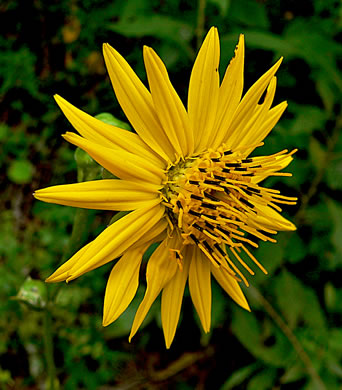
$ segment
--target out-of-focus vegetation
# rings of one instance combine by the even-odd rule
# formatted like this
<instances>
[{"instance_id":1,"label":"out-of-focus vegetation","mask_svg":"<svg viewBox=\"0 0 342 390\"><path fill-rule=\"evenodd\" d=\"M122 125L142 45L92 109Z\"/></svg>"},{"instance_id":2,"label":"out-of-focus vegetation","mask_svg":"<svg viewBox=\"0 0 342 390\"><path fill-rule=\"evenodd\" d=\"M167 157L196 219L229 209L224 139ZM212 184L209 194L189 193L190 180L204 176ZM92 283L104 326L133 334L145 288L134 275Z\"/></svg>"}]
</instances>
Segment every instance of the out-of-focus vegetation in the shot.
<instances>
[{"instance_id":1,"label":"out-of-focus vegetation","mask_svg":"<svg viewBox=\"0 0 342 390\"><path fill-rule=\"evenodd\" d=\"M342 2L333 0L206 0L203 19L198 14L200 7L196 1L184 0L69 1L3 0L0 6L0 136L1 145L0 304L0 389L41 389L50 387L67 389L244 389L251 390L276 389L342 389L342 207L341 203L342 187L342 72ZM74 149L59 136L71 127L60 112L52 97L56 92L92 115L107 111L125 121L112 91L101 54L101 43L108 42L122 54L145 81L141 46L150 45L159 53L169 70L171 79L182 98L186 102L188 80L197 48L196 43L212 25L218 26L221 38L221 75L232 55L240 32L246 36L246 89L283 54L285 59L278 73L277 102L288 100L288 110L266 141L262 151L266 154L285 149L300 148L289 168L294 178L274 178L267 183L300 200L298 207L284 207L286 215L298 225L297 232L278 234L278 244L261 244L256 254L269 271L268 277L259 272L251 281L252 287L245 290L250 302L252 314L239 309L215 284L213 288L213 325L210 334L202 334L189 297L185 298L181 322L171 349L165 350L159 315L159 303L155 304L144 326L129 345L127 338L134 313L145 289L140 288L134 302L117 322L104 329L101 325L103 295L110 265L98 269L59 289L41 283L60 263L67 249L76 209L33 201L33 190L50 185L76 182L77 176ZM50 319L43 313L49 295L56 295L56 304L51 308L54 362L58 379L52 387L47 378L51 368L44 342ZM111 221L111 213L87 211L83 216L88 228L84 242L96 236ZM39 311L21 303L16 297L30 301Z\"/></svg>"}]
</instances>

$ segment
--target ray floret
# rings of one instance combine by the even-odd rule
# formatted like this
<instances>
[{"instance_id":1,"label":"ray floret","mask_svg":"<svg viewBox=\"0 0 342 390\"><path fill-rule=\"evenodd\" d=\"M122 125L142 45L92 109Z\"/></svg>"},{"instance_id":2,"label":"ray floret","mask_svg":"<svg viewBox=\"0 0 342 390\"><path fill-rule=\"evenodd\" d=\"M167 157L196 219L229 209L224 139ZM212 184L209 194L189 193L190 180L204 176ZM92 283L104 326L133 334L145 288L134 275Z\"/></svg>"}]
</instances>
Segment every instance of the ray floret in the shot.
<instances>
[{"instance_id":1,"label":"ray floret","mask_svg":"<svg viewBox=\"0 0 342 390\"><path fill-rule=\"evenodd\" d=\"M149 89L146 88L123 57L108 44L103 44L104 57L115 94L135 132L131 132L104 123L78 109L59 96L55 96L56 101L79 135L69 131L62 137L83 150L117 178L50 187L36 191L33 196L42 201L68 206L102 210L125 211L129 213L108 227L94 240L81 249L55 271L46 281L51 282L70 281L111 261L115 261L107 283L103 313L103 325L107 326L117 319L132 301L139 285L139 274L144 254L151 244L159 244L146 265L146 291L133 322L129 341L135 335L156 298L161 294L161 317L166 347L169 348L174 338L180 315L184 292L187 285L204 331L209 332L211 324L211 280L212 276L234 301L245 310L251 311L240 285L249 286L249 276L260 270L267 275L267 270L252 253L260 240L275 243L274 235L281 231L292 231L297 228L280 214L283 207L296 204L297 198L283 195L277 190L261 185L262 180L272 176L292 176L282 170L292 161L295 150L290 151L286 149L264 156L256 153L287 107L286 101L272 107L277 82L275 75L281 63L282 57L242 95L244 84L244 36L240 35L234 55L220 84L219 69L220 52L218 30L214 27L209 31L197 56L190 77L187 109L172 85L165 65L152 48L144 47L143 51Z\"/></svg>"}]
</instances>

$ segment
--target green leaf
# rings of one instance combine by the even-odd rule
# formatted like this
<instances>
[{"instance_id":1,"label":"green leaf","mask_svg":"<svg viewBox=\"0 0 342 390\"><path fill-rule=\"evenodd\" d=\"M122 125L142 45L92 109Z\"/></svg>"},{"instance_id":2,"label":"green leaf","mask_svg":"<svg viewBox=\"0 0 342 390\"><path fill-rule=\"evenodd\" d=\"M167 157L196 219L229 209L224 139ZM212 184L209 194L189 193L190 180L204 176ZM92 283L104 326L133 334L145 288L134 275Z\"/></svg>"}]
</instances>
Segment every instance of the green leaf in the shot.
<instances>
[{"instance_id":1,"label":"green leaf","mask_svg":"<svg viewBox=\"0 0 342 390\"><path fill-rule=\"evenodd\" d=\"M342 369L341 365L337 362L333 361L329 361L328 364L328 368L330 372L330 373L334 375L334 377L342 378Z\"/></svg>"},{"instance_id":2,"label":"green leaf","mask_svg":"<svg viewBox=\"0 0 342 390\"><path fill-rule=\"evenodd\" d=\"M10 133L10 128L4 123L0 123L0 141L3 141L7 138Z\"/></svg>"},{"instance_id":3,"label":"green leaf","mask_svg":"<svg viewBox=\"0 0 342 390\"><path fill-rule=\"evenodd\" d=\"M245 30L244 32L246 36L246 44L248 47L252 47L260 49L270 50L274 52L278 58L281 54L286 57L298 56L298 49L290 42L286 40L282 37L268 32L249 30Z\"/></svg>"},{"instance_id":4,"label":"green leaf","mask_svg":"<svg viewBox=\"0 0 342 390\"><path fill-rule=\"evenodd\" d=\"M11 162L7 172L8 174L9 179L13 182L17 184L23 184L28 183L31 181L34 171L34 166L29 162L31 161L26 160L22 159L24 160L15 160Z\"/></svg>"},{"instance_id":5,"label":"green leaf","mask_svg":"<svg viewBox=\"0 0 342 390\"><path fill-rule=\"evenodd\" d=\"M95 116L95 118L100 120L104 122L105 123L121 128L127 130L131 130L131 126L129 124L118 119L111 114L106 112L102 113L101 113Z\"/></svg>"},{"instance_id":6,"label":"green leaf","mask_svg":"<svg viewBox=\"0 0 342 390\"><path fill-rule=\"evenodd\" d=\"M274 382L277 377L277 372L273 369L264 369L264 370L255 375L248 383L247 388L247 390L273 389L273 386Z\"/></svg>"},{"instance_id":7,"label":"green leaf","mask_svg":"<svg viewBox=\"0 0 342 390\"><path fill-rule=\"evenodd\" d=\"M256 319L255 314L243 311L242 309L237 308L233 308L234 314L232 324L232 330L234 334L248 351L258 359L269 365L276 367L287 367L293 358L294 352L288 340L279 329L269 322L261 323ZM265 341L270 337L274 338L274 342L272 346L266 346ZM264 324L265 329L261 328ZM272 325L267 328L265 327L268 325Z\"/></svg>"},{"instance_id":8,"label":"green leaf","mask_svg":"<svg viewBox=\"0 0 342 390\"><path fill-rule=\"evenodd\" d=\"M307 373L302 363L303 362L301 362L297 360L295 365L292 366L287 369L280 379L280 382L283 384L291 383L300 379L307 376Z\"/></svg>"},{"instance_id":9,"label":"green leaf","mask_svg":"<svg viewBox=\"0 0 342 390\"><path fill-rule=\"evenodd\" d=\"M261 262L266 269L269 275L272 275L275 270L283 263L284 257L284 247L278 243L260 242L259 247L254 253L255 257ZM255 276L257 280L264 279L265 275L261 271L257 271Z\"/></svg>"},{"instance_id":10,"label":"green leaf","mask_svg":"<svg viewBox=\"0 0 342 390\"><path fill-rule=\"evenodd\" d=\"M231 0L209 0L208 3L211 3L217 6L220 11L221 16L224 17L225 17L229 8L231 4Z\"/></svg>"},{"instance_id":11,"label":"green leaf","mask_svg":"<svg viewBox=\"0 0 342 390\"><path fill-rule=\"evenodd\" d=\"M94 160L92 158L89 154L80 148L76 148L74 155L75 160L77 164L77 174L78 182L90 181L96 179L100 175L102 167Z\"/></svg>"},{"instance_id":12,"label":"green leaf","mask_svg":"<svg viewBox=\"0 0 342 390\"><path fill-rule=\"evenodd\" d=\"M341 241L342 233L342 207L335 201L329 198L328 198L326 202L328 207L328 209L332 223L333 223L332 227L333 231L332 232L331 240L336 249L338 253L342 253L342 239Z\"/></svg>"},{"instance_id":13,"label":"green leaf","mask_svg":"<svg viewBox=\"0 0 342 390\"><path fill-rule=\"evenodd\" d=\"M339 353L340 355L342 352L342 329L338 328L332 328L329 333L328 344L329 349L330 349Z\"/></svg>"},{"instance_id":14,"label":"green leaf","mask_svg":"<svg viewBox=\"0 0 342 390\"><path fill-rule=\"evenodd\" d=\"M96 167L97 164L88 153L83 150L79 148L76 148L74 155L75 160L78 166L83 168Z\"/></svg>"},{"instance_id":15,"label":"green leaf","mask_svg":"<svg viewBox=\"0 0 342 390\"><path fill-rule=\"evenodd\" d=\"M15 50L10 50L2 51L0 58L0 69L2 77L2 82L0 86L0 96L4 94L9 90L14 87L25 89L33 96L37 97L39 94L38 88L39 84L35 71L35 65L37 58L35 54L29 49L25 47L22 47Z\"/></svg>"},{"instance_id":16,"label":"green leaf","mask_svg":"<svg viewBox=\"0 0 342 390\"><path fill-rule=\"evenodd\" d=\"M324 299L326 307L328 311L333 311L335 307L337 298L337 293L335 288L331 282L329 282L325 284L324 289Z\"/></svg>"},{"instance_id":17,"label":"green leaf","mask_svg":"<svg viewBox=\"0 0 342 390\"><path fill-rule=\"evenodd\" d=\"M294 193L294 195L301 193L303 183L306 183L308 177L312 177L313 173L313 168L310 162L306 160L302 160L296 157L296 155L290 166L286 168L286 172L290 172L294 175L288 181L291 186L296 189L297 193ZM307 149L307 142L303 149Z\"/></svg>"},{"instance_id":18,"label":"green leaf","mask_svg":"<svg viewBox=\"0 0 342 390\"><path fill-rule=\"evenodd\" d=\"M291 112L295 115L295 119L292 121L292 125L289 130L292 135L307 134L311 134L315 130L323 130L327 119L327 115L325 111L315 106L307 105L296 105L292 103L289 109L290 113Z\"/></svg>"},{"instance_id":19,"label":"green leaf","mask_svg":"<svg viewBox=\"0 0 342 390\"><path fill-rule=\"evenodd\" d=\"M171 42L163 42L163 43L158 49L158 54L163 61L167 69L171 69L176 64L180 61L183 61L183 53L179 50L175 50L175 45ZM172 74L171 71L170 74Z\"/></svg>"},{"instance_id":20,"label":"green leaf","mask_svg":"<svg viewBox=\"0 0 342 390\"><path fill-rule=\"evenodd\" d=\"M327 206L326 202L321 202L307 208L305 217L306 219L306 223L312 225L316 231L323 232L326 234L331 230L332 226L330 218L326 218L327 210ZM315 245L316 240L312 240L310 245ZM318 244L321 248L322 243L318 239Z\"/></svg>"},{"instance_id":21,"label":"green leaf","mask_svg":"<svg viewBox=\"0 0 342 390\"><path fill-rule=\"evenodd\" d=\"M324 290L324 294L325 302L327 309L329 312L338 313L342 312L342 290L339 288L335 288L331 283L327 283Z\"/></svg>"},{"instance_id":22,"label":"green leaf","mask_svg":"<svg viewBox=\"0 0 342 390\"><path fill-rule=\"evenodd\" d=\"M287 28L284 33L284 39L291 43L295 47L297 48L297 55L308 63L311 67L319 72L323 71L330 80L341 90L342 88L342 78L336 64L336 57L342 55L342 47L318 27L318 29L312 29L312 20L297 18L291 23L289 23Z\"/></svg>"},{"instance_id":23,"label":"green leaf","mask_svg":"<svg viewBox=\"0 0 342 390\"><path fill-rule=\"evenodd\" d=\"M104 168L102 166L101 171L101 175L102 179L118 179L117 177L110 172Z\"/></svg>"},{"instance_id":24,"label":"green leaf","mask_svg":"<svg viewBox=\"0 0 342 390\"><path fill-rule=\"evenodd\" d=\"M126 20L132 19L138 15L145 15L150 13L153 12L152 4L153 3L148 1L134 0L126 0L125 2L121 2L121 9L119 14L121 18L121 19Z\"/></svg>"},{"instance_id":25,"label":"green leaf","mask_svg":"<svg viewBox=\"0 0 342 390\"><path fill-rule=\"evenodd\" d=\"M120 20L119 22L107 25L108 29L116 32L128 37L135 37L139 38L147 36L152 36L170 41L174 41L183 46L185 42L189 42L194 34L194 30L191 25L179 20L173 19L169 17L161 15L146 15L142 16L138 16L134 19L124 20Z\"/></svg>"},{"instance_id":26,"label":"green leaf","mask_svg":"<svg viewBox=\"0 0 342 390\"><path fill-rule=\"evenodd\" d=\"M267 29L269 24L266 12L265 6L255 1L251 0L233 0L230 7L229 12L230 18L239 22L247 26L255 26Z\"/></svg>"},{"instance_id":27,"label":"green leaf","mask_svg":"<svg viewBox=\"0 0 342 390\"><path fill-rule=\"evenodd\" d=\"M336 100L338 97L338 91L336 90L336 86L332 83L329 77L327 76L325 72L320 72L317 77L316 80L316 87L324 105L325 110L329 115L333 112L333 108Z\"/></svg>"},{"instance_id":28,"label":"green leaf","mask_svg":"<svg viewBox=\"0 0 342 390\"><path fill-rule=\"evenodd\" d=\"M251 30L245 30L246 40L247 45L252 47L269 50L273 51L277 56L282 55L288 60L292 58L302 58L313 70L312 74L314 81L320 80L319 90L327 106L331 108L331 101L332 97L331 86L333 85L340 90L342 89L342 78L336 64L336 59L342 55L342 47L323 31L317 24L317 29L312 30L312 20L297 18L287 25L282 36L278 36L271 33ZM240 6L240 10L234 12L243 15L245 11L247 14L244 19L250 18L250 22L244 21L247 25L252 26L261 22L260 17L256 12L256 21L254 13L249 12L248 8ZM230 12L234 9L233 3ZM324 86L322 86L322 80L324 80ZM255 5L259 4L255 2Z\"/></svg>"},{"instance_id":29,"label":"green leaf","mask_svg":"<svg viewBox=\"0 0 342 390\"><path fill-rule=\"evenodd\" d=\"M319 170L324 162L326 157L326 152L322 144L313 137L310 137L309 144L309 151L312 164L315 166L316 170Z\"/></svg>"},{"instance_id":30,"label":"green leaf","mask_svg":"<svg viewBox=\"0 0 342 390\"><path fill-rule=\"evenodd\" d=\"M286 258L289 262L294 263L296 263L304 259L308 251L308 249L304 242L302 240L301 236L300 236L295 232L290 235L288 245L287 243L286 250Z\"/></svg>"},{"instance_id":31,"label":"green leaf","mask_svg":"<svg viewBox=\"0 0 342 390\"><path fill-rule=\"evenodd\" d=\"M13 387L15 383L13 379L12 380L11 372L8 370L4 370L0 368L0 385L5 387L3 388L6 388L8 384L8 388Z\"/></svg>"},{"instance_id":32,"label":"green leaf","mask_svg":"<svg viewBox=\"0 0 342 390\"><path fill-rule=\"evenodd\" d=\"M342 190L342 153L339 153L339 154L335 156L331 159L326 171L325 178L326 182L332 190Z\"/></svg>"},{"instance_id":33,"label":"green leaf","mask_svg":"<svg viewBox=\"0 0 342 390\"><path fill-rule=\"evenodd\" d=\"M308 325L317 332L321 333L323 335L327 330L327 326L324 315L316 294L312 289L304 285L290 273L284 270L277 276L276 283L276 295L279 306L290 327L293 328L297 325L299 321L302 321Z\"/></svg>"},{"instance_id":34,"label":"green leaf","mask_svg":"<svg viewBox=\"0 0 342 390\"><path fill-rule=\"evenodd\" d=\"M256 369L260 367L260 363L256 362L257 363L254 363L239 369L234 372L227 380L223 385L220 390L230 390L235 388L235 386L241 385Z\"/></svg>"},{"instance_id":35,"label":"green leaf","mask_svg":"<svg viewBox=\"0 0 342 390\"><path fill-rule=\"evenodd\" d=\"M77 310L81 304L88 300L91 296L93 292L90 287L84 287L74 284L70 284L67 286L63 286L58 292L56 299L56 305L67 308L70 310Z\"/></svg>"}]
</instances>

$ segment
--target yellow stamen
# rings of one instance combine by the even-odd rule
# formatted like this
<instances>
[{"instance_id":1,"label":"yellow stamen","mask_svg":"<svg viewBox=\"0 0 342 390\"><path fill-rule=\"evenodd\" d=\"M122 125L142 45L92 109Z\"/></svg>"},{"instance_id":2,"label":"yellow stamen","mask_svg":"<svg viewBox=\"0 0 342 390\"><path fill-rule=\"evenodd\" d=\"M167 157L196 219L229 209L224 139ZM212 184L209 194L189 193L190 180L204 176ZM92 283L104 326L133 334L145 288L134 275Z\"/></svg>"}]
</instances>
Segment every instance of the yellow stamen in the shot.
<instances>
[{"instance_id":1,"label":"yellow stamen","mask_svg":"<svg viewBox=\"0 0 342 390\"><path fill-rule=\"evenodd\" d=\"M183 240L183 245L196 245L215 267L223 267L238 280L242 280L248 287L247 280L234 262L235 260L253 276L254 272L239 254L244 252L263 272L267 272L245 246L247 244L257 248L258 244L244 235L248 234L264 241L277 242L267 234L276 234L279 226L279 222L274 210L281 211L279 204L294 204L297 198L284 196L277 190L262 187L251 181L253 176L286 176L290 174L278 172L282 169L282 162L294 153L284 150L269 156L245 158L244 151L260 146L262 142L255 145L247 145L231 151L223 145L217 150L210 150L192 158L179 159L175 164L170 165L162 196L163 202L166 206L168 223L178 230ZM230 258L223 249L226 244L235 259ZM182 268L181 253L175 256L180 269ZM267 219L267 226L263 221Z\"/></svg>"}]
</instances>

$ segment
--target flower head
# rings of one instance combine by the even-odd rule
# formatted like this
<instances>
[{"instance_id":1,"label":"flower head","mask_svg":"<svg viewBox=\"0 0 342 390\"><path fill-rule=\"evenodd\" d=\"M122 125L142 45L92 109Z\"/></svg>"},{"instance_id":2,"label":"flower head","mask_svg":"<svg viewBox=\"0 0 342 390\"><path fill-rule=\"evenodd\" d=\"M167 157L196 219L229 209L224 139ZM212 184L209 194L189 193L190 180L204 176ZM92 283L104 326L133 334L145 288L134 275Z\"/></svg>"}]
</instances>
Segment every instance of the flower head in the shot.
<instances>
[{"instance_id":1,"label":"flower head","mask_svg":"<svg viewBox=\"0 0 342 390\"><path fill-rule=\"evenodd\" d=\"M150 91L143 84L120 54L107 44L104 45L104 57L117 99L136 133L130 132L102 122L79 110L59 96L54 97L63 112L81 136L68 132L63 136L66 140L83 149L101 165L120 179L100 180L52 187L36 191L35 197L46 202L85 208L124 211L131 212L108 227L93 241L80 250L47 279L48 282L70 281L91 270L120 257L111 271L105 292L103 324L108 325L117 319L132 301L139 284L139 271L144 252L154 243L160 243L148 261L146 273L147 288L132 325L130 339L134 336L156 298L162 292L161 307L162 324L167 348L172 344L179 318L185 286L187 281L191 297L205 332L209 332L211 316L211 274L238 305L250 310L240 286L240 281L248 286L246 273L253 274L256 267L268 273L250 251L250 247L258 247L257 240L276 242L272 236L281 230L295 230L295 226L280 215L280 204L295 204L296 198L282 196L279 191L261 186L260 182L270 176L290 176L280 171L291 162L293 153L286 150L267 156L249 157L252 151L261 146L287 106L285 101L271 109L276 87L276 72L281 63L281 59L254 84L243 97L244 36L241 35L233 58L228 67L221 84L219 78L219 39L217 29L211 28L197 56L190 78L187 111L172 86L163 62L151 48L144 47L144 59Z\"/></svg>"}]
</instances>

